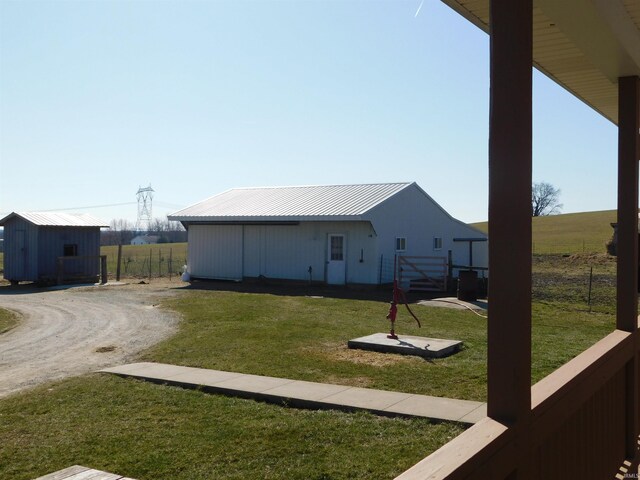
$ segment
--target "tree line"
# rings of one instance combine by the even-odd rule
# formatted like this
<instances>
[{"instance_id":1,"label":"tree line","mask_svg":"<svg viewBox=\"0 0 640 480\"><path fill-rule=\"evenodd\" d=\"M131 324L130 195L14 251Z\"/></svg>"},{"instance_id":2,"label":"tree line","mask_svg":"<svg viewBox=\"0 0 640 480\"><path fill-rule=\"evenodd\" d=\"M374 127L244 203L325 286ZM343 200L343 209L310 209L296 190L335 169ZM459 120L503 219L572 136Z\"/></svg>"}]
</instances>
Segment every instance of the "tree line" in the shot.
<instances>
[{"instance_id":1,"label":"tree line","mask_svg":"<svg viewBox=\"0 0 640 480\"><path fill-rule=\"evenodd\" d=\"M101 231L101 245L116 245L120 244L125 245L130 244L132 239L139 235L155 236L159 237L157 243L165 243L186 242L188 234L180 222L172 221L166 219L154 218L150 224L148 230L141 232L135 230L135 224L125 219L111 219L109 230Z\"/></svg>"}]
</instances>

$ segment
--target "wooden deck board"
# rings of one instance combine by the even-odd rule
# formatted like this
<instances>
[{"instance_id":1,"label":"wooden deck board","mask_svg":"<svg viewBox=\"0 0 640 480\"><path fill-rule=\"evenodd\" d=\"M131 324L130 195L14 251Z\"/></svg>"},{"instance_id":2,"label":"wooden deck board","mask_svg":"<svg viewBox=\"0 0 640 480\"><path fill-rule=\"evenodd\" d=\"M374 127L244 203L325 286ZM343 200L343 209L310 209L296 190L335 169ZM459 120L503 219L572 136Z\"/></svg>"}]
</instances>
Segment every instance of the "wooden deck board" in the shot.
<instances>
[{"instance_id":1,"label":"wooden deck board","mask_svg":"<svg viewBox=\"0 0 640 480\"><path fill-rule=\"evenodd\" d=\"M78 465L76 465L39 477L33 480L136 480L129 477L124 477L120 475L102 471Z\"/></svg>"}]
</instances>

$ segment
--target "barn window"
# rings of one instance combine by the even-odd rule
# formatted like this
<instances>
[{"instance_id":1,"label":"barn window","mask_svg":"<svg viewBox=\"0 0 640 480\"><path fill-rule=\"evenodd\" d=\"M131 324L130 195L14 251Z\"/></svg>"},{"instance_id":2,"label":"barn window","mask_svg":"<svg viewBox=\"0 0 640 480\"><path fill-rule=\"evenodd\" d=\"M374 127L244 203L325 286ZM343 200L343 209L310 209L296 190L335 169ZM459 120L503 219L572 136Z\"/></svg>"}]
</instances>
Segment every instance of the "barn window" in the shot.
<instances>
[{"instance_id":1,"label":"barn window","mask_svg":"<svg viewBox=\"0 0 640 480\"><path fill-rule=\"evenodd\" d=\"M433 249L436 250L441 250L442 248L442 237L434 237L433 240Z\"/></svg>"},{"instance_id":2,"label":"barn window","mask_svg":"<svg viewBox=\"0 0 640 480\"><path fill-rule=\"evenodd\" d=\"M406 251L406 237L396 237L396 251L401 252L402 252Z\"/></svg>"},{"instance_id":3,"label":"barn window","mask_svg":"<svg viewBox=\"0 0 640 480\"><path fill-rule=\"evenodd\" d=\"M63 254L65 256L77 256L78 254L78 248L77 244L66 244L64 245Z\"/></svg>"}]
</instances>

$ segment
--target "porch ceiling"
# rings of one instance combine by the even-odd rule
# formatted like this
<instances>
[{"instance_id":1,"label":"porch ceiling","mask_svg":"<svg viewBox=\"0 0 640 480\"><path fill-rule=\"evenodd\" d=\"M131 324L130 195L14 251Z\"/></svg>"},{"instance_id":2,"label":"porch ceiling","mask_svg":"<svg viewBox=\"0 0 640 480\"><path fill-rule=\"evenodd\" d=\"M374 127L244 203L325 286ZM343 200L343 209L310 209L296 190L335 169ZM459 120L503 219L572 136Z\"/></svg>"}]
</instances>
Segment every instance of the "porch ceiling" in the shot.
<instances>
[{"instance_id":1,"label":"porch ceiling","mask_svg":"<svg viewBox=\"0 0 640 480\"><path fill-rule=\"evenodd\" d=\"M618 98L617 78L634 75L640 76L640 0L533 0L534 5L533 20L533 60L534 66L615 124L618 120ZM489 32L489 0L441 0L484 31Z\"/></svg>"}]
</instances>

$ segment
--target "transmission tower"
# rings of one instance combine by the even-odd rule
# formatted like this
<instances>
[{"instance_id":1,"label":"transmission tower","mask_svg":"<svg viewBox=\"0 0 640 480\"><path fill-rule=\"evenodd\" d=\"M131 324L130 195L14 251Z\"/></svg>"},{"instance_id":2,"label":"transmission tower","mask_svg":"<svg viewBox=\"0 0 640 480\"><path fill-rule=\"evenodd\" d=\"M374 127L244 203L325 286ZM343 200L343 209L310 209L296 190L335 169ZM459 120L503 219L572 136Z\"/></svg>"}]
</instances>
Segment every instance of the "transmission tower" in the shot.
<instances>
[{"instance_id":1,"label":"transmission tower","mask_svg":"<svg viewBox=\"0 0 640 480\"><path fill-rule=\"evenodd\" d=\"M138 211L136 224L135 228L137 232L145 231L149 231L152 220L152 203L154 190L149 186L145 188L139 187L137 194Z\"/></svg>"}]
</instances>

